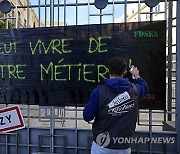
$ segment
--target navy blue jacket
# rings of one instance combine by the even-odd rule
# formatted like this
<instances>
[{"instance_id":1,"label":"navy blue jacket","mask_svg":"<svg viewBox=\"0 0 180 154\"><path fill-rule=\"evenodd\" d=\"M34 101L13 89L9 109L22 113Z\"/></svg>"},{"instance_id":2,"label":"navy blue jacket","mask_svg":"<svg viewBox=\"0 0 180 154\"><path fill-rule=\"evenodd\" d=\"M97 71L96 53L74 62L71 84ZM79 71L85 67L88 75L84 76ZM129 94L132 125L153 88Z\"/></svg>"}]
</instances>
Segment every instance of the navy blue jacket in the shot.
<instances>
[{"instance_id":1,"label":"navy blue jacket","mask_svg":"<svg viewBox=\"0 0 180 154\"><path fill-rule=\"evenodd\" d=\"M83 111L83 117L86 122L88 122L92 120L98 115L99 107L99 95L98 90L96 87L92 92L88 103L85 107ZM116 94L122 93L130 89L131 84L129 80L130 79L124 78L115 78L111 79L108 79L104 80L104 83L111 89L113 93L118 93ZM142 97L147 93L148 89L148 86L146 82L146 81L141 78L137 78L135 86L136 85L138 91L138 95L140 99Z\"/></svg>"}]
</instances>

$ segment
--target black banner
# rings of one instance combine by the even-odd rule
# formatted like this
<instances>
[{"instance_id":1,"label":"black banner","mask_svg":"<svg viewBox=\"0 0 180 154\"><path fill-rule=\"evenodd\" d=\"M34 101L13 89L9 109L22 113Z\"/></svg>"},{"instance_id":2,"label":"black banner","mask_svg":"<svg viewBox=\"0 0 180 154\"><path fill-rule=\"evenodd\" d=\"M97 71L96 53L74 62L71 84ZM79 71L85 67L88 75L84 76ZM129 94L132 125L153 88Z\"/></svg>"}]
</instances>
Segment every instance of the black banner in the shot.
<instances>
[{"instance_id":1,"label":"black banner","mask_svg":"<svg viewBox=\"0 0 180 154\"><path fill-rule=\"evenodd\" d=\"M18 104L47 105L64 106L68 105L73 106L84 106L87 102L91 92L98 84L102 83L103 79L108 77L106 70L107 63L109 59L115 56L121 56L126 58L129 66L133 65L137 66L140 71L140 75L147 81L150 89L149 93L144 98L140 100L140 108L161 109L165 109L166 95L166 28L165 21L158 21L154 22L127 23L119 24L88 25L78 26L74 26L47 28L21 29L4 30L0 31L0 104ZM130 73L127 77L131 78Z\"/></svg>"}]
</instances>

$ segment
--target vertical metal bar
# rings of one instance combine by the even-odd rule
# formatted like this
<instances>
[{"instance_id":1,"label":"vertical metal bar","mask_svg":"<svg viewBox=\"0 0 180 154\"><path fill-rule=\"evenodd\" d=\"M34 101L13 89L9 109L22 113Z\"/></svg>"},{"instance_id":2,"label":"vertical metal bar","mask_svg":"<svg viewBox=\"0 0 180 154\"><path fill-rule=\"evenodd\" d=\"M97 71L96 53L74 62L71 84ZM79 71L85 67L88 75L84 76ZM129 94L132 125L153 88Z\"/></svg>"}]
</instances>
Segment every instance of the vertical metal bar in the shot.
<instances>
[{"instance_id":1,"label":"vertical metal bar","mask_svg":"<svg viewBox=\"0 0 180 154\"><path fill-rule=\"evenodd\" d=\"M5 29L8 29L8 14L6 12L5 17Z\"/></svg>"},{"instance_id":2,"label":"vertical metal bar","mask_svg":"<svg viewBox=\"0 0 180 154\"><path fill-rule=\"evenodd\" d=\"M167 20L167 0L165 0L165 11L164 9L165 13L165 20Z\"/></svg>"},{"instance_id":3,"label":"vertical metal bar","mask_svg":"<svg viewBox=\"0 0 180 154\"><path fill-rule=\"evenodd\" d=\"M78 18L78 14L77 16L78 12L78 7L77 6L78 0L76 0L76 26L78 23L78 19L77 21Z\"/></svg>"},{"instance_id":4,"label":"vertical metal bar","mask_svg":"<svg viewBox=\"0 0 180 154\"><path fill-rule=\"evenodd\" d=\"M53 115L52 120L52 125L53 123L52 127L53 125L52 130L52 135L51 133L52 137L52 153L54 153L54 136L55 122L55 109L52 105L52 110L53 112L52 117Z\"/></svg>"},{"instance_id":5,"label":"vertical metal bar","mask_svg":"<svg viewBox=\"0 0 180 154\"><path fill-rule=\"evenodd\" d=\"M17 0L16 0L15 9L16 10L15 13L16 18L15 23L16 30L18 27L18 13L17 4Z\"/></svg>"},{"instance_id":6,"label":"vertical metal bar","mask_svg":"<svg viewBox=\"0 0 180 154\"><path fill-rule=\"evenodd\" d=\"M171 112L172 108L172 2L169 2L169 7L168 11L169 9L168 18L168 111ZM172 119L172 115L170 114L168 114L168 121L171 121Z\"/></svg>"},{"instance_id":7,"label":"vertical metal bar","mask_svg":"<svg viewBox=\"0 0 180 154\"><path fill-rule=\"evenodd\" d=\"M45 27L46 27L47 15L47 0L45 0Z\"/></svg>"},{"instance_id":8,"label":"vertical metal bar","mask_svg":"<svg viewBox=\"0 0 180 154\"><path fill-rule=\"evenodd\" d=\"M149 128L150 136L150 140L152 137L152 110L149 110ZM149 151L150 149L149 154L152 154L152 145L153 144L149 143Z\"/></svg>"},{"instance_id":9,"label":"vertical metal bar","mask_svg":"<svg viewBox=\"0 0 180 154\"><path fill-rule=\"evenodd\" d=\"M100 9L100 24L102 24L102 9Z\"/></svg>"},{"instance_id":10,"label":"vertical metal bar","mask_svg":"<svg viewBox=\"0 0 180 154\"><path fill-rule=\"evenodd\" d=\"M127 20L127 0L125 0L125 4L124 15L124 21L126 24Z\"/></svg>"},{"instance_id":11,"label":"vertical metal bar","mask_svg":"<svg viewBox=\"0 0 180 154\"><path fill-rule=\"evenodd\" d=\"M29 147L30 143L30 105L28 105L27 108L27 118L28 116L27 124L28 138L28 153L30 153L30 145Z\"/></svg>"},{"instance_id":12,"label":"vertical metal bar","mask_svg":"<svg viewBox=\"0 0 180 154\"><path fill-rule=\"evenodd\" d=\"M29 19L30 15L29 4L30 6L29 0L27 0L27 28L31 27L30 26Z\"/></svg>"},{"instance_id":13,"label":"vertical metal bar","mask_svg":"<svg viewBox=\"0 0 180 154\"><path fill-rule=\"evenodd\" d=\"M153 8L151 6L150 8L150 21L153 21L153 14L152 11L153 13Z\"/></svg>"},{"instance_id":14,"label":"vertical metal bar","mask_svg":"<svg viewBox=\"0 0 180 154\"><path fill-rule=\"evenodd\" d=\"M40 6L40 0L39 1L38 5L38 9L39 21L39 28L40 26L41 15Z\"/></svg>"},{"instance_id":15,"label":"vertical metal bar","mask_svg":"<svg viewBox=\"0 0 180 154\"><path fill-rule=\"evenodd\" d=\"M139 142L137 145L137 154L140 154L139 146Z\"/></svg>"},{"instance_id":16,"label":"vertical metal bar","mask_svg":"<svg viewBox=\"0 0 180 154\"><path fill-rule=\"evenodd\" d=\"M152 110L149 110L149 127L150 137L150 141L152 137ZM152 145L149 141L149 151L150 149L149 154L152 154ZM150 14L150 21L154 20L153 19L153 16L152 18L153 14L151 12ZM150 9L150 12L154 11L153 10L152 6Z\"/></svg>"},{"instance_id":17,"label":"vertical metal bar","mask_svg":"<svg viewBox=\"0 0 180 154\"><path fill-rule=\"evenodd\" d=\"M63 128L64 126L64 125L66 118L66 108L64 106L64 111L61 112L61 116L63 116L63 121L61 123Z\"/></svg>"},{"instance_id":18,"label":"vertical metal bar","mask_svg":"<svg viewBox=\"0 0 180 154\"><path fill-rule=\"evenodd\" d=\"M163 154L167 154L167 152L166 147L167 149L166 143L163 143Z\"/></svg>"},{"instance_id":19,"label":"vertical metal bar","mask_svg":"<svg viewBox=\"0 0 180 154\"><path fill-rule=\"evenodd\" d=\"M166 23L166 27L168 26L168 24L167 21L168 23L167 16L167 10L168 12L167 4L167 0L165 0L165 11L164 9L165 13L165 17ZM165 109L164 111L164 123L166 123L167 119L166 121L167 115L167 113ZM168 29L166 28L166 39L167 37L168 39L167 35ZM168 90L167 86L166 87ZM167 84L166 83L166 85L167 85Z\"/></svg>"},{"instance_id":20,"label":"vertical metal bar","mask_svg":"<svg viewBox=\"0 0 180 154\"><path fill-rule=\"evenodd\" d=\"M18 154L18 143L19 145L18 140L18 134L15 135L16 139L16 154Z\"/></svg>"},{"instance_id":21,"label":"vertical metal bar","mask_svg":"<svg viewBox=\"0 0 180 154\"><path fill-rule=\"evenodd\" d=\"M60 19L60 6L59 5L60 1L58 0L58 25L59 27Z\"/></svg>"},{"instance_id":22,"label":"vertical metal bar","mask_svg":"<svg viewBox=\"0 0 180 154\"><path fill-rule=\"evenodd\" d=\"M176 55L176 69L177 67L176 72L176 113L177 111L176 120L176 124L177 140L177 153L180 153L180 145L179 147L180 141L180 94L179 96L180 92L180 69L177 68L180 68L180 1L177 1L177 30L176 34L177 38Z\"/></svg>"},{"instance_id":23,"label":"vertical metal bar","mask_svg":"<svg viewBox=\"0 0 180 154\"><path fill-rule=\"evenodd\" d=\"M54 1L50 0L50 25L52 28L53 24L53 2Z\"/></svg>"},{"instance_id":24,"label":"vertical metal bar","mask_svg":"<svg viewBox=\"0 0 180 154\"><path fill-rule=\"evenodd\" d=\"M54 17L54 0L53 1L53 6L52 11L53 9L52 14L53 12L52 17L53 21L52 19L53 23L53 27L55 22Z\"/></svg>"},{"instance_id":25,"label":"vertical metal bar","mask_svg":"<svg viewBox=\"0 0 180 154\"><path fill-rule=\"evenodd\" d=\"M54 118L54 108L52 105L50 108L50 152L53 153L54 151L54 121L55 123Z\"/></svg>"},{"instance_id":26,"label":"vertical metal bar","mask_svg":"<svg viewBox=\"0 0 180 154\"><path fill-rule=\"evenodd\" d=\"M66 24L66 0L64 0L64 27Z\"/></svg>"},{"instance_id":27,"label":"vertical metal bar","mask_svg":"<svg viewBox=\"0 0 180 154\"><path fill-rule=\"evenodd\" d=\"M75 154L78 154L78 149L77 151L78 143L78 130L77 132L78 123L77 122L78 118L77 115L78 117L77 112L77 108L76 106L75 113Z\"/></svg>"},{"instance_id":28,"label":"vertical metal bar","mask_svg":"<svg viewBox=\"0 0 180 154\"><path fill-rule=\"evenodd\" d=\"M45 116L48 117L49 117L49 116L48 112L51 112L47 110L49 110L50 109L45 109Z\"/></svg>"},{"instance_id":29,"label":"vertical metal bar","mask_svg":"<svg viewBox=\"0 0 180 154\"><path fill-rule=\"evenodd\" d=\"M113 1L112 8L113 6L112 10L113 8L113 24L115 20L115 7L114 0Z\"/></svg>"},{"instance_id":30,"label":"vertical metal bar","mask_svg":"<svg viewBox=\"0 0 180 154\"><path fill-rule=\"evenodd\" d=\"M88 0L88 26L90 23L90 0Z\"/></svg>"},{"instance_id":31,"label":"vertical metal bar","mask_svg":"<svg viewBox=\"0 0 180 154\"><path fill-rule=\"evenodd\" d=\"M140 0L138 0L138 22L142 21L141 20L140 15L140 11L141 5Z\"/></svg>"},{"instance_id":32,"label":"vertical metal bar","mask_svg":"<svg viewBox=\"0 0 180 154\"><path fill-rule=\"evenodd\" d=\"M8 154L8 135L6 133L6 154Z\"/></svg>"},{"instance_id":33,"label":"vertical metal bar","mask_svg":"<svg viewBox=\"0 0 180 154\"><path fill-rule=\"evenodd\" d=\"M53 110L52 112L53 108L52 110L53 106L50 106L50 118L49 116L50 120L50 154L53 150L52 149L52 139L53 129L53 125L52 127L53 123Z\"/></svg>"}]
</instances>

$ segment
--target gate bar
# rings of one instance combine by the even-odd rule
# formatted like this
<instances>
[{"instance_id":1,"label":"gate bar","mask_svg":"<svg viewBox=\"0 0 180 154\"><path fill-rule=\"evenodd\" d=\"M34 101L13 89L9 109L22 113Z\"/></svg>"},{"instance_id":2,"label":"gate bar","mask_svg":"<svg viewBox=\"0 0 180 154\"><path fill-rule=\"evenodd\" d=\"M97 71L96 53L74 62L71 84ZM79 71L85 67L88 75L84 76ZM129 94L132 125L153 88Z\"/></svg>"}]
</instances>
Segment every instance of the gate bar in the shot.
<instances>
[{"instance_id":1,"label":"gate bar","mask_svg":"<svg viewBox=\"0 0 180 154\"><path fill-rule=\"evenodd\" d=\"M172 111L172 18L173 14L172 12L173 6L173 2L169 2L168 17L168 110L169 112ZM170 114L168 114L168 121L172 121L172 115Z\"/></svg>"},{"instance_id":2,"label":"gate bar","mask_svg":"<svg viewBox=\"0 0 180 154\"><path fill-rule=\"evenodd\" d=\"M180 145L179 147L180 139L180 68L179 70L180 66L180 1L178 1L177 4L177 41L176 54L177 52L176 60L177 58L176 63L176 69L177 67L176 72L177 70L176 74L177 72L176 77L177 81L176 82L176 106L177 114L176 123L177 139L177 153L180 153Z\"/></svg>"}]
</instances>

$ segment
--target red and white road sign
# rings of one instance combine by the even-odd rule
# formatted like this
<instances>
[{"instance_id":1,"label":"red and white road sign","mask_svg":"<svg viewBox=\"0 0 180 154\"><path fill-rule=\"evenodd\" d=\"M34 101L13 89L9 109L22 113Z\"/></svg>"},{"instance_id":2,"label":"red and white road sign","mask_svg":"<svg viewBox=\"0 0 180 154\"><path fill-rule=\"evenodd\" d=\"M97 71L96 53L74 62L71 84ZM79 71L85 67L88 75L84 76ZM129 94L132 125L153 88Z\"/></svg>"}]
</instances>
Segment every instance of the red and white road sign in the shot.
<instances>
[{"instance_id":1,"label":"red and white road sign","mask_svg":"<svg viewBox=\"0 0 180 154\"><path fill-rule=\"evenodd\" d=\"M19 106L16 105L16 106L7 107L7 108L0 109L0 132L8 132L24 128L25 126L22 114L21 113Z\"/></svg>"}]
</instances>

